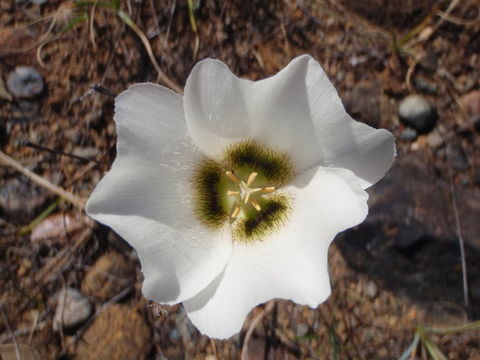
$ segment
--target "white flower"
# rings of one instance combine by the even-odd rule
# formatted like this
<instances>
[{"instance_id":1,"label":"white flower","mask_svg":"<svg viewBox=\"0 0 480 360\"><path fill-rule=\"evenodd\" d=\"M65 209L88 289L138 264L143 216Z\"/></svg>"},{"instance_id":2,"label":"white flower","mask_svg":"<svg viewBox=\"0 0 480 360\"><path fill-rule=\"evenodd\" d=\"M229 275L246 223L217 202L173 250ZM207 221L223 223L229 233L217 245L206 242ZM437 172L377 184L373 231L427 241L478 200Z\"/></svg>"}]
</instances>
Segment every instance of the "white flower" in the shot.
<instances>
[{"instance_id":1,"label":"white flower","mask_svg":"<svg viewBox=\"0 0 480 360\"><path fill-rule=\"evenodd\" d=\"M377 130L353 120L346 112L337 93L319 64L309 56L299 56L275 76L257 82L236 78L222 62L209 59L197 63L188 78L183 96L155 84L135 84L116 99L115 111L118 139L118 153L110 171L99 183L87 203L87 211L90 216L112 228L137 250L144 276L143 293L147 298L163 304L183 303L188 316L201 332L212 337L227 338L239 331L251 307L274 298L289 299L314 308L330 295L330 287L327 263L328 247L336 234L363 221L368 213L366 188L378 181L392 164L395 154L393 136L387 130Z\"/></svg>"}]
</instances>

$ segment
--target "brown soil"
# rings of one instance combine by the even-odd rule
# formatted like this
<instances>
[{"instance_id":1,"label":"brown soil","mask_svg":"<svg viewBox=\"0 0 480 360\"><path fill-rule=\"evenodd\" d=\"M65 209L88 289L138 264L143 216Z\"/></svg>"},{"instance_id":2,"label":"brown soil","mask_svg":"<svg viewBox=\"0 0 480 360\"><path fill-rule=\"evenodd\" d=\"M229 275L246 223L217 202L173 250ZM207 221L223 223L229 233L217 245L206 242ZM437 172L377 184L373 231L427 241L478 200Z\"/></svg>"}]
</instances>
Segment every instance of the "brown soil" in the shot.
<instances>
[{"instance_id":1,"label":"brown soil","mask_svg":"<svg viewBox=\"0 0 480 360\"><path fill-rule=\"evenodd\" d=\"M410 346L417 326L454 325L478 319L480 312L479 236L478 213L480 206L480 146L478 106L472 103L472 91L480 88L480 6L477 1L394 1L398 6L383 6L385 1L310 0L306 1L194 1L197 34L189 20L187 1L121 1L120 7L146 35L161 69L169 80L181 89L193 65L205 56L222 59L237 75L255 80L274 74L296 56L308 52L321 63L354 117L375 126L387 128L396 135L400 164L393 176L372 190L372 214L363 225L341 235L330 249L333 294L327 302L315 310L285 301L277 301L254 331L247 349L251 359L397 359ZM33 346L44 359L239 359L247 331L253 318L264 310L264 305L253 310L240 334L227 341L211 341L192 327L180 306L169 307L146 303L141 294L141 271L131 247L107 228L84 221L67 232L61 225L57 231L32 240L27 226L52 204L52 215L75 214L78 210L9 167L0 164L0 347L14 341ZM162 82L138 36L109 8L99 4L82 9L76 2L48 0L41 6L25 1L0 0L0 115L0 149L38 175L85 199L115 159L115 133L112 96L136 82ZM409 93L420 93L436 106L439 117L434 133L441 137L435 143L430 132L411 141L398 138L406 128L397 117L398 102ZM95 308L92 317L80 327L55 333L52 326L55 308L54 294L66 286L84 290ZM18 65L32 65L43 77L46 89L35 99L14 99L2 90L9 74ZM478 331L431 336L433 340L449 359L480 359L480 336ZM452 184L466 243L470 288L470 307L464 306L457 228L453 214ZM99 276L113 267L120 280L100 294L85 278ZM103 262L102 255L114 252L122 259L114 265ZM130 321L137 327L134 337L123 324ZM450 4L456 3L450 15L441 17ZM417 358L429 358L419 347ZM73 158L59 153L75 154L85 159ZM132 261L134 270L124 270ZM114 341L126 348L120 352ZM95 274L97 263L104 263Z\"/></svg>"}]
</instances>

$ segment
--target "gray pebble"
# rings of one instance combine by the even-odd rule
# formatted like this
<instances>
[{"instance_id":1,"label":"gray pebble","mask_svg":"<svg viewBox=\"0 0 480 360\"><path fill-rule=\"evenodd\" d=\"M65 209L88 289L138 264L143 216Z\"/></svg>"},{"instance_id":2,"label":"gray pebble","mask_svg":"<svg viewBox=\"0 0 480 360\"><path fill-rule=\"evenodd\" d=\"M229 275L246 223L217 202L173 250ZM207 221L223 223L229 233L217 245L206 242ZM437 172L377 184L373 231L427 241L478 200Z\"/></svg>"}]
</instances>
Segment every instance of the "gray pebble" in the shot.
<instances>
[{"instance_id":1,"label":"gray pebble","mask_svg":"<svg viewBox=\"0 0 480 360\"><path fill-rule=\"evenodd\" d=\"M32 116L37 113L39 109L39 105L38 102L29 100L22 100L17 103L15 108L21 113L25 115L32 115Z\"/></svg>"},{"instance_id":2,"label":"gray pebble","mask_svg":"<svg viewBox=\"0 0 480 360\"><path fill-rule=\"evenodd\" d=\"M478 128L480 128L480 90L474 90L462 96L461 102L466 111L470 121Z\"/></svg>"},{"instance_id":3,"label":"gray pebble","mask_svg":"<svg viewBox=\"0 0 480 360\"><path fill-rule=\"evenodd\" d=\"M53 321L53 327L54 331L58 331L61 327L65 329L71 328L80 324L87 320L91 313L92 307L87 297L85 297L79 290L72 288L67 288L57 293L57 304Z\"/></svg>"},{"instance_id":4,"label":"gray pebble","mask_svg":"<svg viewBox=\"0 0 480 360\"><path fill-rule=\"evenodd\" d=\"M414 141L417 137L417 132L415 129L409 128L405 128L400 134L399 139L405 141Z\"/></svg>"},{"instance_id":5,"label":"gray pebble","mask_svg":"<svg viewBox=\"0 0 480 360\"><path fill-rule=\"evenodd\" d=\"M365 290L364 288L365 294L365 295L371 298L375 298L378 294L378 288L376 284L372 281L368 281L365 285Z\"/></svg>"},{"instance_id":6,"label":"gray pebble","mask_svg":"<svg viewBox=\"0 0 480 360\"><path fill-rule=\"evenodd\" d=\"M309 330L309 328L307 324L301 323L299 324L298 324L296 332L297 337L301 337L300 338L304 337L308 334Z\"/></svg>"},{"instance_id":7,"label":"gray pebble","mask_svg":"<svg viewBox=\"0 0 480 360\"><path fill-rule=\"evenodd\" d=\"M178 329L177 328L173 328L169 336L172 341L177 341L181 340L182 336Z\"/></svg>"},{"instance_id":8,"label":"gray pebble","mask_svg":"<svg viewBox=\"0 0 480 360\"><path fill-rule=\"evenodd\" d=\"M368 81L364 81L355 85L355 87L345 95L345 104L348 113L357 120L376 128L380 127L382 118L381 107L381 93L379 83Z\"/></svg>"},{"instance_id":9,"label":"gray pebble","mask_svg":"<svg viewBox=\"0 0 480 360\"><path fill-rule=\"evenodd\" d=\"M17 66L14 71L9 74L7 81L7 86L9 91L14 97L21 98L31 98L41 94L44 88L44 83L42 77L34 68L26 66Z\"/></svg>"},{"instance_id":10,"label":"gray pebble","mask_svg":"<svg viewBox=\"0 0 480 360\"><path fill-rule=\"evenodd\" d=\"M436 84L425 79L419 77L415 77L414 79L414 83L417 89L424 93L431 94L436 94L437 90L438 89Z\"/></svg>"},{"instance_id":11,"label":"gray pebble","mask_svg":"<svg viewBox=\"0 0 480 360\"><path fill-rule=\"evenodd\" d=\"M480 185L480 168L476 168L474 174L473 178L474 182L476 185Z\"/></svg>"},{"instance_id":12,"label":"gray pebble","mask_svg":"<svg viewBox=\"0 0 480 360\"><path fill-rule=\"evenodd\" d=\"M0 77L0 99L7 100L7 101L11 101L12 100L12 96L11 95L6 89L5 84L1 76Z\"/></svg>"},{"instance_id":13,"label":"gray pebble","mask_svg":"<svg viewBox=\"0 0 480 360\"><path fill-rule=\"evenodd\" d=\"M469 164L468 159L464 151L461 146L457 145L451 145L453 146L447 148L447 151L449 159L454 169L460 171L465 171L469 168Z\"/></svg>"},{"instance_id":14,"label":"gray pebble","mask_svg":"<svg viewBox=\"0 0 480 360\"><path fill-rule=\"evenodd\" d=\"M99 150L97 148L93 147L84 147L78 146L74 148L73 153L74 155L87 159L93 159L99 154Z\"/></svg>"},{"instance_id":15,"label":"gray pebble","mask_svg":"<svg viewBox=\"0 0 480 360\"><path fill-rule=\"evenodd\" d=\"M434 149L435 149L443 144L443 139L439 132L435 129L434 131L430 132L427 136L427 142L430 147Z\"/></svg>"},{"instance_id":16,"label":"gray pebble","mask_svg":"<svg viewBox=\"0 0 480 360\"><path fill-rule=\"evenodd\" d=\"M30 222L42 207L49 196L47 192L42 188L37 186L24 176L17 176L9 178L4 177L4 181L0 187L0 213L2 214L2 218L14 224L20 224Z\"/></svg>"},{"instance_id":17,"label":"gray pebble","mask_svg":"<svg viewBox=\"0 0 480 360\"><path fill-rule=\"evenodd\" d=\"M406 125L411 127L421 133L426 133L433 129L436 123L437 115L435 108L423 97L419 95L409 95L400 102L399 109L399 114L400 118Z\"/></svg>"},{"instance_id":18,"label":"gray pebble","mask_svg":"<svg viewBox=\"0 0 480 360\"><path fill-rule=\"evenodd\" d=\"M397 250L404 255L408 257L413 256L417 250L421 247L425 240L425 232L421 224L415 221L411 221L407 224L405 224L400 227L394 239L394 245Z\"/></svg>"}]
</instances>

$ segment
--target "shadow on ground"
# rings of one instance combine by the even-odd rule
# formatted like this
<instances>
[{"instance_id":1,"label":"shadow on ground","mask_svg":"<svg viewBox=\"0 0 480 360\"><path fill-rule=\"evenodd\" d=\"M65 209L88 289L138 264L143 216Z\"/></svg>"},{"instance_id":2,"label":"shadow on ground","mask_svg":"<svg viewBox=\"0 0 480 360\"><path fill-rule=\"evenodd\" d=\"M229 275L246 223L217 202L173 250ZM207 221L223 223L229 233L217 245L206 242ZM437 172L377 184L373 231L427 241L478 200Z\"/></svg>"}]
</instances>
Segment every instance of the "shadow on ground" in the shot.
<instances>
[{"instance_id":1,"label":"shadow on ground","mask_svg":"<svg viewBox=\"0 0 480 360\"><path fill-rule=\"evenodd\" d=\"M387 176L370 190L370 213L366 221L356 228L346 232L337 238L336 243L347 262L354 270L368 275L384 288L400 295L406 296L413 302L431 312L435 311L436 304L458 304L460 309L464 302L460 249L456 229L450 184L447 180L440 178L428 164L425 156L414 154L398 160ZM462 233L465 240L466 261L468 272L470 305L467 313L471 319L478 319L480 314L480 241L478 227L478 215L480 211L480 190L473 188L463 188L456 186L456 197Z\"/></svg>"}]
</instances>

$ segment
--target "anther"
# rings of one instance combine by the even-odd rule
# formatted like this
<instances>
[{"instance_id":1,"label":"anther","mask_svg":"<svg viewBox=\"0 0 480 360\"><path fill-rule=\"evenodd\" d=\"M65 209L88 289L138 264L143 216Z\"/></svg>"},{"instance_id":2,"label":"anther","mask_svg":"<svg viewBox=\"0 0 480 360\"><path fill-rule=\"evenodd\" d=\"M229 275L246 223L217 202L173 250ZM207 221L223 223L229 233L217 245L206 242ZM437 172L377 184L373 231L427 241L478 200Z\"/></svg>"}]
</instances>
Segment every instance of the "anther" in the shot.
<instances>
[{"instance_id":1,"label":"anther","mask_svg":"<svg viewBox=\"0 0 480 360\"><path fill-rule=\"evenodd\" d=\"M226 196L240 196L240 192L239 191L235 191L227 190L226 194L228 195Z\"/></svg>"},{"instance_id":2,"label":"anther","mask_svg":"<svg viewBox=\"0 0 480 360\"><path fill-rule=\"evenodd\" d=\"M256 172L252 172L249 176L246 183L247 186L250 186L253 182L257 176L258 174Z\"/></svg>"},{"instance_id":3,"label":"anther","mask_svg":"<svg viewBox=\"0 0 480 360\"><path fill-rule=\"evenodd\" d=\"M230 214L232 220L236 218L239 214L241 209L240 205L237 204L233 209L233 210L231 214L231 216Z\"/></svg>"},{"instance_id":4,"label":"anther","mask_svg":"<svg viewBox=\"0 0 480 360\"><path fill-rule=\"evenodd\" d=\"M228 178L233 182L235 183L239 183L239 179L237 177L234 173L230 171L226 171L225 173Z\"/></svg>"},{"instance_id":5,"label":"anther","mask_svg":"<svg viewBox=\"0 0 480 360\"><path fill-rule=\"evenodd\" d=\"M250 202L254 208L258 211L262 210L261 209L261 206L259 204L256 200L252 199Z\"/></svg>"},{"instance_id":6,"label":"anther","mask_svg":"<svg viewBox=\"0 0 480 360\"><path fill-rule=\"evenodd\" d=\"M260 193L263 194L271 193L271 192L275 191L275 187L273 186L269 186L271 187L265 187L261 188Z\"/></svg>"}]
</instances>

